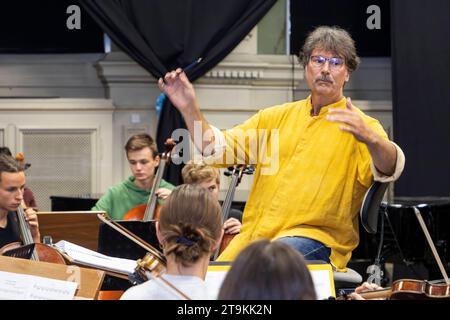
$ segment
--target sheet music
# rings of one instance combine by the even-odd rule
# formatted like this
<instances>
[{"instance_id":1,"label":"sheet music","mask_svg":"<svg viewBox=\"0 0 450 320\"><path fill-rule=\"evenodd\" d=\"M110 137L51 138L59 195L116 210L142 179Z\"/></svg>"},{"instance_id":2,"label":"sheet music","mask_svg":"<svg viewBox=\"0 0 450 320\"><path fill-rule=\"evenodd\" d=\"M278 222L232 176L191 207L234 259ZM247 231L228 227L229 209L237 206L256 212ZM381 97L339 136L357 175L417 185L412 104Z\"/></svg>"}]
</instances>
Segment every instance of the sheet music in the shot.
<instances>
[{"instance_id":1,"label":"sheet music","mask_svg":"<svg viewBox=\"0 0 450 320\"><path fill-rule=\"evenodd\" d=\"M311 275L318 300L327 300L329 297L334 296L334 289L331 284L332 279L330 275L331 271L326 269L322 270L317 270L322 266L312 265L308 265L309 270ZM211 297L217 297L221 286L224 279L228 271L229 267L212 267L210 266L206 275L205 281L207 286L208 294ZM325 268L326 264L322 267Z\"/></svg>"},{"instance_id":2,"label":"sheet music","mask_svg":"<svg viewBox=\"0 0 450 320\"><path fill-rule=\"evenodd\" d=\"M228 270L208 270L207 275L206 273L205 281L208 293L208 296L214 299L217 299L222 283L226 275Z\"/></svg>"},{"instance_id":3,"label":"sheet music","mask_svg":"<svg viewBox=\"0 0 450 320\"><path fill-rule=\"evenodd\" d=\"M78 286L78 283L45 278L36 276L5 272L0 271L0 300L71 300L75 297L75 292Z\"/></svg>"},{"instance_id":4,"label":"sheet music","mask_svg":"<svg viewBox=\"0 0 450 320\"><path fill-rule=\"evenodd\" d=\"M332 296L334 296L330 281L330 272L327 270L311 270L310 268L310 271L314 285L318 301L319 300L326 300Z\"/></svg>"},{"instance_id":5,"label":"sheet music","mask_svg":"<svg viewBox=\"0 0 450 320\"><path fill-rule=\"evenodd\" d=\"M90 266L100 269L112 271L125 274L133 274L137 264L136 260L125 259L107 256L99 253L74 244L67 241L61 240L54 245L64 252L69 256L76 262Z\"/></svg>"}]
</instances>

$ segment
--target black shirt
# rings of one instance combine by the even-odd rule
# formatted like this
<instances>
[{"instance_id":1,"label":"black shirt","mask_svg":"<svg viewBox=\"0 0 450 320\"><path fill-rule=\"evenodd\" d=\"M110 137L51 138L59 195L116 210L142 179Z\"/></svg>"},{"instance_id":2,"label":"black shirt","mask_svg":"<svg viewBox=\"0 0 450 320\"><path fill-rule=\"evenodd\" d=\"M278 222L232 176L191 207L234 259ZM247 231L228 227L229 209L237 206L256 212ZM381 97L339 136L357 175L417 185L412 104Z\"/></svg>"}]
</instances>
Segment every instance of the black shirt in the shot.
<instances>
[{"instance_id":1,"label":"black shirt","mask_svg":"<svg viewBox=\"0 0 450 320\"><path fill-rule=\"evenodd\" d=\"M0 248L1 248L6 245L15 242L21 242L20 234L19 230L19 226L16 213L14 212L8 212L7 219L7 223L5 228L0 228Z\"/></svg>"}]
</instances>

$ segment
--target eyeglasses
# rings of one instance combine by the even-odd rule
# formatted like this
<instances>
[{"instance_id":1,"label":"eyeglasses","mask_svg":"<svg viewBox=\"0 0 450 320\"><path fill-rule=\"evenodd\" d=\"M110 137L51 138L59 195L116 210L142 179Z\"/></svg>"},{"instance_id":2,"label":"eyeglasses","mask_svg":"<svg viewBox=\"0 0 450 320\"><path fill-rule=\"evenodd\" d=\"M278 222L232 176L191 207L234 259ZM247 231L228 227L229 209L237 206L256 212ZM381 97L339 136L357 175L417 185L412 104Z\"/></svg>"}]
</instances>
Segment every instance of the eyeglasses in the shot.
<instances>
[{"instance_id":1,"label":"eyeglasses","mask_svg":"<svg viewBox=\"0 0 450 320\"><path fill-rule=\"evenodd\" d=\"M324 66L327 61L329 62L330 69L335 70L341 69L344 64L344 60L342 58L336 57L329 58L318 55L316 56L311 56L310 59L311 63L313 67L320 68Z\"/></svg>"}]
</instances>

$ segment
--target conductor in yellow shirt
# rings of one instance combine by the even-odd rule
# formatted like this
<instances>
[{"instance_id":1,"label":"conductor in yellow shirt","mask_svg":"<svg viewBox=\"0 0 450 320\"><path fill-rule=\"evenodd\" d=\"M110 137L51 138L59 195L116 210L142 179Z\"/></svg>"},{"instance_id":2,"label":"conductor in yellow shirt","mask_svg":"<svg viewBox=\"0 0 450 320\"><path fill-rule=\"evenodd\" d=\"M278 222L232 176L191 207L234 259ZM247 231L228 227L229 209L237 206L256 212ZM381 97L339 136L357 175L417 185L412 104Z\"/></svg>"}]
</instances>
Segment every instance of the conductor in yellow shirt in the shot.
<instances>
[{"instance_id":1,"label":"conductor in yellow shirt","mask_svg":"<svg viewBox=\"0 0 450 320\"><path fill-rule=\"evenodd\" d=\"M207 123L200 111L194 88L181 68L170 72L159 80L159 86L183 116L193 141L205 158L221 166L243 163L256 165L254 180L245 209L242 229L218 259L223 260L233 260L240 251L253 241L263 238L286 242L302 253L307 260L322 260L331 263L336 271L344 271L353 251L359 243L358 214L364 195L374 180L384 182L396 181L403 169L405 158L401 149L389 139L379 121L366 115L352 103L351 99L343 95L344 87L360 63L353 40L347 31L337 27L322 26L315 29L307 38L300 54L300 59L311 94L306 99L264 109L240 125L222 132ZM204 135L199 139L196 133L200 129Z\"/></svg>"}]
</instances>

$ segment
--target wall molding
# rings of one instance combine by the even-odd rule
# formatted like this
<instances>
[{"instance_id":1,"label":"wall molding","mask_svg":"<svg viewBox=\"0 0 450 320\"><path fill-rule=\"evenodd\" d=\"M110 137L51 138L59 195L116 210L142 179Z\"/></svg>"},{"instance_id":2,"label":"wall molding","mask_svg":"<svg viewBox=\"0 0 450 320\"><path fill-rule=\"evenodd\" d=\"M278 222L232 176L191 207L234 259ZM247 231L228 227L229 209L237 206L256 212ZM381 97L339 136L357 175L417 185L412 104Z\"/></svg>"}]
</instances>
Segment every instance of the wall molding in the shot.
<instances>
[{"instance_id":1,"label":"wall molding","mask_svg":"<svg viewBox=\"0 0 450 320\"><path fill-rule=\"evenodd\" d=\"M0 74L0 97L20 97L43 98L68 97L91 98L105 98L105 88L98 76L95 64L104 57L104 54L56 54L52 55L46 54L38 55L2 55L0 66L2 71Z\"/></svg>"},{"instance_id":2,"label":"wall molding","mask_svg":"<svg viewBox=\"0 0 450 320\"><path fill-rule=\"evenodd\" d=\"M292 73L296 82L303 79L303 73L298 63L291 64L295 60L295 56L243 54L236 53L230 55L194 83L199 84L212 84L265 86L282 87L290 86L292 83ZM103 80L108 84L129 83L139 83L156 84L157 80L143 68L133 61L124 52L112 52L103 60L98 62L99 73Z\"/></svg>"},{"instance_id":3,"label":"wall molding","mask_svg":"<svg viewBox=\"0 0 450 320\"><path fill-rule=\"evenodd\" d=\"M85 99L53 98L49 99L39 98L20 98L16 99L0 98L0 111L103 111L113 111L115 108L111 99Z\"/></svg>"}]
</instances>

